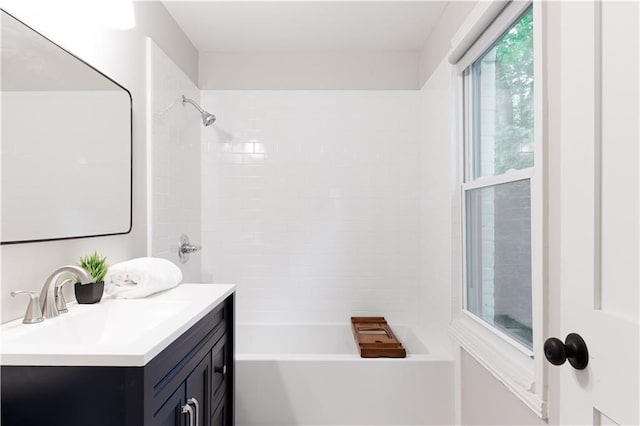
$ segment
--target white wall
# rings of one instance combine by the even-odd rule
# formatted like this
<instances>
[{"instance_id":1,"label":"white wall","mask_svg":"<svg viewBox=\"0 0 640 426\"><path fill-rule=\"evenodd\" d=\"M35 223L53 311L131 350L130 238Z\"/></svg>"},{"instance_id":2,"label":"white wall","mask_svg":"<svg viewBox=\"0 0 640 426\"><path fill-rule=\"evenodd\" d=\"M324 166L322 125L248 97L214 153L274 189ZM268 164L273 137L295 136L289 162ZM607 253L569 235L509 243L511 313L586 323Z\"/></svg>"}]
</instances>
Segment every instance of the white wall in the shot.
<instances>
[{"instance_id":1,"label":"white wall","mask_svg":"<svg viewBox=\"0 0 640 426\"><path fill-rule=\"evenodd\" d=\"M243 53L233 52L203 52L200 56L199 87L203 89L230 90L417 90L420 86L419 72L420 62L420 52L408 51L388 51L386 52L283 52Z\"/></svg>"},{"instance_id":2,"label":"white wall","mask_svg":"<svg viewBox=\"0 0 640 426\"><path fill-rule=\"evenodd\" d=\"M461 425L502 425L506 426L523 425L545 425L546 423L518 399L515 395L496 379L470 355L465 351L461 349L461 374L463 381L460 389L462 410L461 415Z\"/></svg>"},{"instance_id":3,"label":"white wall","mask_svg":"<svg viewBox=\"0 0 640 426\"><path fill-rule=\"evenodd\" d=\"M151 198L148 206L150 213L149 252L152 256L165 258L177 264L182 269L184 282L200 282L201 268L200 253L192 254L185 265L180 262L177 249L180 234L188 235L192 243L198 244L201 237L200 216L201 212L200 131L202 124L199 112L191 105L181 103L181 96L183 95L198 102L200 92L189 78L152 40L148 41L150 92L150 103L152 111L152 129L149 144L149 183Z\"/></svg>"},{"instance_id":4,"label":"white wall","mask_svg":"<svg viewBox=\"0 0 640 426\"><path fill-rule=\"evenodd\" d=\"M467 1L463 0L457 1L450 1L441 15L428 38L420 54L420 87L424 87L424 85L448 53L451 47L451 40L471 11L475 7L477 0Z\"/></svg>"},{"instance_id":5,"label":"white wall","mask_svg":"<svg viewBox=\"0 0 640 426\"><path fill-rule=\"evenodd\" d=\"M443 60L420 91L422 106L421 126L423 141L421 145L421 192L420 215L421 219L420 240L421 246L420 259L421 273L419 323L422 328L431 329L429 335L436 336L447 342L446 332L451 318L451 275L452 260L451 255L453 234L451 209L453 150L451 139L452 129L451 66Z\"/></svg>"},{"instance_id":6,"label":"white wall","mask_svg":"<svg viewBox=\"0 0 640 426\"><path fill-rule=\"evenodd\" d=\"M134 214L132 231L129 235L5 246L0 246L1 272L0 292L3 322L24 315L26 300L15 300L7 295L10 291L20 289L38 291L50 273L60 265L78 262L78 257L96 249L108 256L111 263L146 254L146 187L145 112L146 86L145 63L145 38L150 35L193 80L197 81L197 52L164 8L159 2L134 2L137 25L133 30L122 31L76 26L51 19L35 21L24 15L17 17L100 70L131 91L133 98ZM73 203L73 195L69 195L69 201ZM67 296L72 298L72 291Z\"/></svg>"},{"instance_id":7,"label":"white wall","mask_svg":"<svg viewBox=\"0 0 640 426\"><path fill-rule=\"evenodd\" d=\"M237 321L348 322L351 315L383 315L393 322L410 322L415 315L417 287L419 283L419 232L420 102L420 92L411 91L203 91L203 107L218 116L217 124L203 131L203 280L217 282L235 282L238 286Z\"/></svg>"}]
</instances>

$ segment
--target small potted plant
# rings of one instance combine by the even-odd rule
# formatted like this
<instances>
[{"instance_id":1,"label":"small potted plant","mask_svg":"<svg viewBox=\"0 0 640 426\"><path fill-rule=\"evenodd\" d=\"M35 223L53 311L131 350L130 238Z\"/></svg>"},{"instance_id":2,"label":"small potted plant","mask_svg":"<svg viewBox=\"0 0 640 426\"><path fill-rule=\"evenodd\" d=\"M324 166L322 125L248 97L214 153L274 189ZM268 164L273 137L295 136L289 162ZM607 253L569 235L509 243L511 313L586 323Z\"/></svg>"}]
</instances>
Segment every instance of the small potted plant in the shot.
<instances>
[{"instance_id":1,"label":"small potted plant","mask_svg":"<svg viewBox=\"0 0 640 426\"><path fill-rule=\"evenodd\" d=\"M101 256L96 251L92 254L80 258L79 266L83 268L93 276L93 282L88 284L81 284L80 282L76 282L74 287L76 300L80 304L91 304L99 302L102 297L104 289L104 283L103 279L107 272L108 266L106 262L106 257Z\"/></svg>"}]
</instances>

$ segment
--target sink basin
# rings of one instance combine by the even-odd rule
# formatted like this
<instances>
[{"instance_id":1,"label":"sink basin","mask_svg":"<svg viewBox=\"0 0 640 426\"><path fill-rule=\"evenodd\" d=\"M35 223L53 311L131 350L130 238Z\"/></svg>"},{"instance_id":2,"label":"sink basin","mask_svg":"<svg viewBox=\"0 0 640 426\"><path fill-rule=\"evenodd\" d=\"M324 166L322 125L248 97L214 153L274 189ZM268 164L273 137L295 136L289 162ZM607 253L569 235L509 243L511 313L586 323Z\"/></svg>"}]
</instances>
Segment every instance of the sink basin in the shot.
<instances>
[{"instance_id":1,"label":"sink basin","mask_svg":"<svg viewBox=\"0 0 640 426\"><path fill-rule=\"evenodd\" d=\"M116 345L129 343L141 338L148 332L157 327L161 327L165 321L169 320L182 310L188 308L189 303L185 301L164 301L120 300L106 299L102 302L94 305L85 305L69 304L70 313L33 325L18 325L3 331L3 339L10 331L16 335L8 334L16 344L31 345L51 344L56 345L82 345L86 344L107 345Z\"/></svg>"},{"instance_id":2,"label":"sink basin","mask_svg":"<svg viewBox=\"0 0 640 426\"><path fill-rule=\"evenodd\" d=\"M175 288L143 299L113 299L105 296L100 303L89 305L68 304L69 312L37 324L22 324L21 319L2 325L1 332L0 361L2 365L88 365L119 366L142 366L231 294L236 286L221 284L183 284Z\"/></svg>"}]
</instances>

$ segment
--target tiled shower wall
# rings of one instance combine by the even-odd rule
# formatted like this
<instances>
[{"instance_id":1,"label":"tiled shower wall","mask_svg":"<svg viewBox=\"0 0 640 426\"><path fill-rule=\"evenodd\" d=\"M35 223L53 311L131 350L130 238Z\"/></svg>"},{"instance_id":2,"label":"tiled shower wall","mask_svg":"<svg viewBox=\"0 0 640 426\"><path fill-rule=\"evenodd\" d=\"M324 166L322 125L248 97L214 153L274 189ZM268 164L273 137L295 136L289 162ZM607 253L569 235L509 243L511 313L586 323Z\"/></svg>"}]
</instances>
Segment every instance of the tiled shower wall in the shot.
<instances>
[{"instance_id":1,"label":"tiled shower wall","mask_svg":"<svg viewBox=\"0 0 640 426\"><path fill-rule=\"evenodd\" d=\"M148 164L151 187L149 191L150 232L148 234L148 255L168 259L181 267L184 282L200 282L201 268L199 253L192 255L186 264L181 264L178 257L177 248L180 235L185 232L191 239L192 243L199 243L201 230L200 219L200 131L201 123L200 114L190 105L182 105L181 98L182 94L199 102L199 91L195 85L169 57L154 43L148 38L148 76L151 88L149 92L152 117L151 141L148 147L150 155Z\"/></svg>"},{"instance_id":2,"label":"tiled shower wall","mask_svg":"<svg viewBox=\"0 0 640 426\"><path fill-rule=\"evenodd\" d=\"M453 145L452 125L451 72L450 65L446 59L435 70L420 92L423 104L421 125L423 130L422 154L420 167L422 180L421 191L421 263L422 279L418 297L422 307L419 311L418 324L424 329L428 329L430 342L435 338L440 338L442 345L448 347L450 340L446 334L451 318L452 259L459 255L452 252L452 242L461 237L452 217L452 202L460 203L458 199L452 200L454 176L454 162L457 158Z\"/></svg>"},{"instance_id":3,"label":"tiled shower wall","mask_svg":"<svg viewBox=\"0 0 640 426\"><path fill-rule=\"evenodd\" d=\"M239 322L348 322L351 315L383 315L393 322L412 322L416 314L420 271L420 227L421 95L419 91L202 91L203 107L218 116L215 126L202 129L202 269L204 282L232 282L237 284L237 318Z\"/></svg>"}]
</instances>

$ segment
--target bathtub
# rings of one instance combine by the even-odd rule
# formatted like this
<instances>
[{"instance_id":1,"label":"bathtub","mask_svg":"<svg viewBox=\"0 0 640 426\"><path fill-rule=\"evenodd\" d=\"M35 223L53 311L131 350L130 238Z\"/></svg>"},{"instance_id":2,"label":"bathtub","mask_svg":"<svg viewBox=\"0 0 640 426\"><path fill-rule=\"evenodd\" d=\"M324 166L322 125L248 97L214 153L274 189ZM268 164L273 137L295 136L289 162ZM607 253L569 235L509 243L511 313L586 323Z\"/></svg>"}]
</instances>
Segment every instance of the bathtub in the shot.
<instances>
[{"instance_id":1,"label":"bathtub","mask_svg":"<svg viewBox=\"0 0 640 426\"><path fill-rule=\"evenodd\" d=\"M454 420L453 363L451 358L433 355L408 327L392 326L393 330L408 351L405 359L361 359L357 351L349 325L288 325L238 324L236 328L236 425L241 426L272 425L441 425L452 424Z\"/></svg>"}]
</instances>

